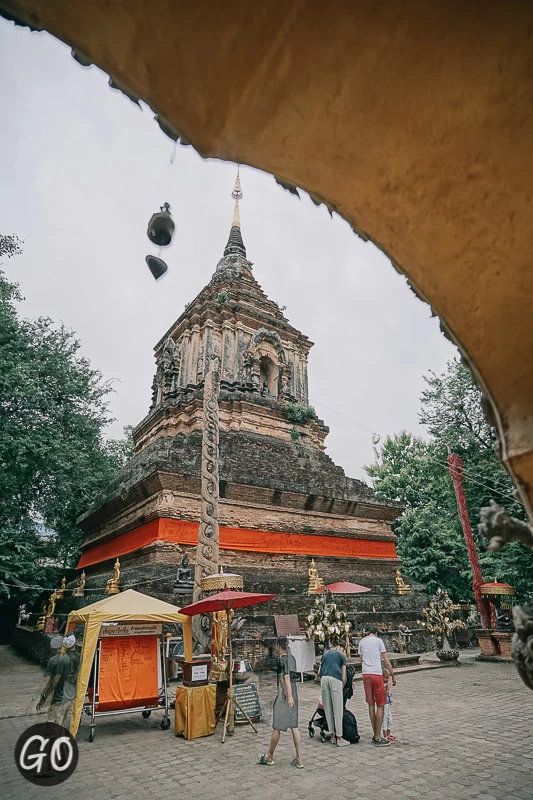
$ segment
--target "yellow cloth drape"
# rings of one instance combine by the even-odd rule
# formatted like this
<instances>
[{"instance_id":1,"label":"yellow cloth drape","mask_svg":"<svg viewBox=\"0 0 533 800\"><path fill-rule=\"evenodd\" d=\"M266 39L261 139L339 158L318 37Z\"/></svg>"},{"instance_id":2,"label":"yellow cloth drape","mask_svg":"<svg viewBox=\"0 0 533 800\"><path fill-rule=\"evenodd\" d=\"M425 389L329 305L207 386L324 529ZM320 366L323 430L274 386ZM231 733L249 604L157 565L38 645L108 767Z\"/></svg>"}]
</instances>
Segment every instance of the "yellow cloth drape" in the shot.
<instances>
[{"instance_id":1,"label":"yellow cloth drape","mask_svg":"<svg viewBox=\"0 0 533 800\"><path fill-rule=\"evenodd\" d=\"M183 734L186 739L192 739L214 734L216 725L215 718L216 694L216 684L209 684L205 686L193 687L177 687L176 693L175 716L175 735Z\"/></svg>"},{"instance_id":2,"label":"yellow cloth drape","mask_svg":"<svg viewBox=\"0 0 533 800\"><path fill-rule=\"evenodd\" d=\"M76 696L73 704L70 731L71 735L75 737L78 731L92 665L102 622L172 622L181 624L183 631L185 660L192 660L192 630L191 617L181 614L175 606L134 590L127 590L118 594L112 595L83 608L70 613L67 622L67 632L72 631L78 623L84 623L85 627L80 667L76 691Z\"/></svg>"}]
</instances>

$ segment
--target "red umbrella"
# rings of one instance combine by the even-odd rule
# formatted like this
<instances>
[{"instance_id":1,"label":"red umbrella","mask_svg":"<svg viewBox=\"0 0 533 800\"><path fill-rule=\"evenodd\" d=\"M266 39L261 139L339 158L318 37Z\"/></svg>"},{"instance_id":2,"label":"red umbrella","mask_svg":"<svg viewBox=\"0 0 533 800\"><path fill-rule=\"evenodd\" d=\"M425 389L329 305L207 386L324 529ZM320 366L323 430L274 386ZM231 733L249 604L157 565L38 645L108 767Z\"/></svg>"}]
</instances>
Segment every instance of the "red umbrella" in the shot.
<instances>
[{"instance_id":1,"label":"red umbrella","mask_svg":"<svg viewBox=\"0 0 533 800\"><path fill-rule=\"evenodd\" d=\"M229 685L225 709L225 717L222 741L224 743L228 724L228 719L233 718L235 702L256 734L257 729L240 704L234 696L234 692L232 679L233 667L232 644L229 613L231 609L243 607L266 602L276 595L244 592L227 589L198 601L184 608L180 609L180 613L190 616L217 611L225 611L227 616L229 651ZM223 715L224 707L217 720Z\"/></svg>"},{"instance_id":2,"label":"red umbrella","mask_svg":"<svg viewBox=\"0 0 533 800\"><path fill-rule=\"evenodd\" d=\"M265 594L244 592L232 590L225 590L205 598L181 609L180 613L191 616L198 614L224 610L228 611L233 609L266 602L272 599L276 595L270 594Z\"/></svg>"},{"instance_id":3,"label":"red umbrella","mask_svg":"<svg viewBox=\"0 0 533 800\"><path fill-rule=\"evenodd\" d=\"M371 588L342 580L331 584L325 587L333 594L355 594L368 592L372 591Z\"/></svg>"}]
</instances>

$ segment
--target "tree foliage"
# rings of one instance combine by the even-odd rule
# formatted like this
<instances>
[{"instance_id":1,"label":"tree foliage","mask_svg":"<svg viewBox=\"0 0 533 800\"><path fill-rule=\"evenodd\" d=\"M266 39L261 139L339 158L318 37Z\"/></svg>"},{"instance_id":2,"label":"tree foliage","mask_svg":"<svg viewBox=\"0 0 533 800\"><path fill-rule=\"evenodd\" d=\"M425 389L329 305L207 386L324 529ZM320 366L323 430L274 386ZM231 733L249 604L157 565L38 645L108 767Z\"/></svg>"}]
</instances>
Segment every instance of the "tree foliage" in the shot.
<instances>
[{"instance_id":1,"label":"tree foliage","mask_svg":"<svg viewBox=\"0 0 533 800\"><path fill-rule=\"evenodd\" d=\"M482 410L481 397L470 372L457 360L452 360L442 376L431 373L426 379L426 387L422 394L420 419L430 435L428 441L404 432L387 438L382 445L377 463L364 468L372 479L377 496L400 500L407 509L394 527L399 538L398 549L406 573L433 593L441 586L457 601L462 596L472 598L471 584L472 578L465 541L458 515L456 498L447 463L448 448L463 459L465 467L465 496L484 578L489 581L496 577L513 585L522 600L533 594L533 555L518 544L507 545L500 553L489 553L486 541L477 535L480 509L494 499L514 516L525 519L524 509L514 498L512 481L494 453L495 432L485 421Z\"/></svg>"},{"instance_id":2,"label":"tree foliage","mask_svg":"<svg viewBox=\"0 0 533 800\"><path fill-rule=\"evenodd\" d=\"M75 564L81 537L76 520L128 456L129 442L105 441L104 430L111 420L108 408L108 398L111 387L80 353L80 344L72 331L45 318L29 321L19 316L16 304L21 298L18 286L8 281L0 270L0 502L0 593L8 593L9 577L15 577L29 583L38 579L38 569L43 560L65 567ZM9 257L21 251L17 237L0 236L0 254ZM54 533L43 538L43 526Z\"/></svg>"}]
</instances>

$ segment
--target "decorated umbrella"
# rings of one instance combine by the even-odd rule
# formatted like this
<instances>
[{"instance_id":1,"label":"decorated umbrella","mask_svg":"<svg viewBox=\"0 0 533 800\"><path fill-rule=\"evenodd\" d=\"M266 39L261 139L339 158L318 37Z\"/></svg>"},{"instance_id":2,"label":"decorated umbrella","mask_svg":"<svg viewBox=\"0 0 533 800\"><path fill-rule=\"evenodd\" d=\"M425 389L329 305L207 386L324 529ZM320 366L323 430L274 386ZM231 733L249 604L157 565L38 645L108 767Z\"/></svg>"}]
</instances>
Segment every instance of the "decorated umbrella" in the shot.
<instances>
[{"instance_id":1,"label":"decorated umbrella","mask_svg":"<svg viewBox=\"0 0 533 800\"><path fill-rule=\"evenodd\" d=\"M508 609L512 606L512 601L506 599L515 595L515 590L511 585L494 580L493 582L483 583L480 587L480 594L488 598L490 606L491 618L491 623L496 630L499 624L495 608Z\"/></svg>"},{"instance_id":2,"label":"decorated umbrella","mask_svg":"<svg viewBox=\"0 0 533 800\"><path fill-rule=\"evenodd\" d=\"M238 701L234 696L233 681L232 677L233 669L232 644L230 624L230 610L266 602L272 599L276 595L245 592L228 589L207 597L181 609L180 613L188 616L225 610L227 618L229 651L229 685L226 703L219 715L219 719L225 711L225 716L222 743L225 739L229 719L233 719L234 709L234 702L253 729L257 733L255 726Z\"/></svg>"}]
</instances>

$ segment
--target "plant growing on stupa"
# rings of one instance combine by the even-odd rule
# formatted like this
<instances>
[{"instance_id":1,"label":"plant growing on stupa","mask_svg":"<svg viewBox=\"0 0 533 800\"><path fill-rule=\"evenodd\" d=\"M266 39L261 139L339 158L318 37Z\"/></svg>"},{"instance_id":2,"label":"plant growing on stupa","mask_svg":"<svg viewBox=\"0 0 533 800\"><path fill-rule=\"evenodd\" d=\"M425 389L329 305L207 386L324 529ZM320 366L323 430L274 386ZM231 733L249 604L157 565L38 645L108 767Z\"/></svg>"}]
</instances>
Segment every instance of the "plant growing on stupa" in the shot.
<instances>
[{"instance_id":1,"label":"plant growing on stupa","mask_svg":"<svg viewBox=\"0 0 533 800\"><path fill-rule=\"evenodd\" d=\"M312 407L297 403L289 403L285 410L286 418L291 422L303 425L312 419L316 419L316 412Z\"/></svg>"},{"instance_id":2,"label":"plant growing on stupa","mask_svg":"<svg viewBox=\"0 0 533 800\"><path fill-rule=\"evenodd\" d=\"M459 607L452 602L447 592L440 588L438 588L435 594L430 600L426 608L421 611L424 618L422 625L428 632L441 639L443 651L452 649L448 639L456 630L465 630L465 625L463 621L454 617L454 613Z\"/></svg>"},{"instance_id":3,"label":"plant growing on stupa","mask_svg":"<svg viewBox=\"0 0 533 800\"><path fill-rule=\"evenodd\" d=\"M306 634L309 639L314 639L317 643L325 645L329 642L330 646L334 647L345 643L347 634L349 633L351 625L347 620L345 612L339 610L334 602L331 602L332 597L330 592L326 590L320 596L316 598L314 606L306 618Z\"/></svg>"}]
</instances>

